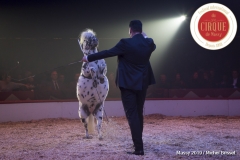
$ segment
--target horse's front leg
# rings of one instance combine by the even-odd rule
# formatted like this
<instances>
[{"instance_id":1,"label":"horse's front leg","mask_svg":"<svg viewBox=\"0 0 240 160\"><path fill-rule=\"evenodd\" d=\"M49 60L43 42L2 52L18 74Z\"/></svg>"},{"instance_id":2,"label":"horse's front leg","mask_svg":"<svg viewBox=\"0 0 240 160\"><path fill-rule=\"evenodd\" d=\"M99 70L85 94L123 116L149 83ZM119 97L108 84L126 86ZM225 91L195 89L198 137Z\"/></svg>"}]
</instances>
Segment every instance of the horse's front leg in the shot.
<instances>
[{"instance_id":1,"label":"horse's front leg","mask_svg":"<svg viewBox=\"0 0 240 160\"><path fill-rule=\"evenodd\" d=\"M84 104L83 105L80 103L79 102L80 107L79 105L79 116L81 120L81 121L84 125L85 131L85 136L86 138L90 138L88 131L88 124L86 120L86 119L90 114L90 112L88 110L88 106Z\"/></svg>"},{"instance_id":2,"label":"horse's front leg","mask_svg":"<svg viewBox=\"0 0 240 160\"><path fill-rule=\"evenodd\" d=\"M94 111L94 115L97 121L97 126L98 136L99 140L102 140L103 139L101 130L103 118L103 103L99 103L96 107L96 110Z\"/></svg>"}]
</instances>

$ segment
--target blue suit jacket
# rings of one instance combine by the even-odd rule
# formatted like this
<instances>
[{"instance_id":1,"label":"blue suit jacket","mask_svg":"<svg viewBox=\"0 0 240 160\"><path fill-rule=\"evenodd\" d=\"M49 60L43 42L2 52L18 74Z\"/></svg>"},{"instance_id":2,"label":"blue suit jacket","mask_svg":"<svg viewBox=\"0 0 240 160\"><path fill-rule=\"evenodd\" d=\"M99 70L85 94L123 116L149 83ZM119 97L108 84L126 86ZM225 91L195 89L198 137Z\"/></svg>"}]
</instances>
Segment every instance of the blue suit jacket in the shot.
<instances>
[{"instance_id":1,"label":"blue suit jacket","mask_svg":"<svg viewBox=\"0 0 240 160\"><path fill-rule=\"evenodd\" d=\"M151 66L149 60L152 53L155 50L156 46L151 38L144 38L142 34L137 34L131 38L121 39L116 46L109 50L105 50L94 54L88 55L88 60L89 62L94 61L99 59L103 59L109 57L118 56L118 65L116 77L116 84L118 87L122 87L127 89L140 90L145 89L149 86L147 85L155 84L155 80Z\"/></svg>"}]
</instances>

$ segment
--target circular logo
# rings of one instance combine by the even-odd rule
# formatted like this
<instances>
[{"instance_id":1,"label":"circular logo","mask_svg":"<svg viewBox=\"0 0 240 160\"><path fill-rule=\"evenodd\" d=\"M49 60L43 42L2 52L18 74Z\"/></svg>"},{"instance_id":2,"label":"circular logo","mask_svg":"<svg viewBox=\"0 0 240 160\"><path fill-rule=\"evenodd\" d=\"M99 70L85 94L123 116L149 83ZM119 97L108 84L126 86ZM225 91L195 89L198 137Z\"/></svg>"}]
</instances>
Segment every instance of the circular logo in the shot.
<instances>
[{"instance_id":1,"label":"circular logo","mask_svg":"<svg viewBox=\"0 0 240 160\"><path fill-rule=\"evenodd\" d=\"M237 31L237 24L236 19L234 15L229 8L221 4L215 3L210 3L204 5L197 9L193 15L190 23L190 27L191 33L194 39L198 44L204 48L211 50L217 50L225 47L229 44L231 43L235 36Z\"/></svg>"}]
</instances>

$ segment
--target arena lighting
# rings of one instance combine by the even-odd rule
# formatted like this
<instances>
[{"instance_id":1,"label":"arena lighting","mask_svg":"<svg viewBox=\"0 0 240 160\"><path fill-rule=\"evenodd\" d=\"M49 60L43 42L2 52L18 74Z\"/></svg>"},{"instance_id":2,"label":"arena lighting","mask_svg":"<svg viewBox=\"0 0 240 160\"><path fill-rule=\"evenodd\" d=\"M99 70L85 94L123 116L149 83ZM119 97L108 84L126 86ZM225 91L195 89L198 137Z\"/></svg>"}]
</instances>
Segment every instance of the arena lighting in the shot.
<instances>
[{"instance_id":1,"label":"arena lighting","mask_svg":"<svg viewBox=\"0 0 240 160\"><path fill-rule=\"evenodd\" d=\"M143 22L144 26L143 30L151 39L152 37L156 45L156 49L154 52L153 56L151 57L151 61L153 65L158 66L155 68L161 68L161 64L165 63L164 60L164 56L169 53L168 50L173 48L172 42L176 39L177 39L176 35L179 30L186 20L187 16L183 14L184 15L177 15L174 17L163 17L158 19L158 18L150 20L144 23Z\"/></svg>"},{"instance_id":2,"label":"arena lighting","mask_svg":"<svg viewBox=\"0 0 240 160\"><path fill-rule=\"evenodd\" d=\"M184 15L181 16L177 19L181 22L185 20L186 18L186 16Z\"/></svg>"},{"instance_id":3,"label":"arena lighting","mask_svg":"<svg viewBox=\"0 0 240 160\"><path fill-rule=\"evenodd\" d=\"M156 53L161 53L157 55L160 55L164 52L168 49L169 45L171 46L171 41L175 39L175 36L177 32L183 23L186 18L187 18L186 15L182 14L184 15L178 15L175 17L165 17L160 19L150 20L148 22L144 23L144 30L147 34L149 37L153 38L156 43L154 44L157 44Z\"/></svg>"}]
</instances>

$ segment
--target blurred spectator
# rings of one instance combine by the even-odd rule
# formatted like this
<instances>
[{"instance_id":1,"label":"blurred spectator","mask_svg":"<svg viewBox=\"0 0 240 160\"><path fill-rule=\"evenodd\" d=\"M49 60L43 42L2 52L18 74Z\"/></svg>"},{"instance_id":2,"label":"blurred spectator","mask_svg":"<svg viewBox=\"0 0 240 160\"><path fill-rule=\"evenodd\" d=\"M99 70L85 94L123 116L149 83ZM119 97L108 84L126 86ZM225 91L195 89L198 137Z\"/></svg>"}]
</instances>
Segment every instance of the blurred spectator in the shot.
<instances>
[{"instance_id":1,"label":"blurred spectator","mask_svg":"<svg viewBox=\"0 0 240 160\"><path fill-rule=\"evenodd\" d=\"M196 72L198 71L194 72L191 79L189 83L189 88L192 89L197 89L201 88L201 83L198 72Z\"/></svg>"},{"instance_id":2,"label":"blurred spectator","mask_svg":"<svg viewBox=\"0 0 240 160\"><path fill-rule=\"evenodd\" d=\"M48 81L46 88L47 86L47 90L50 95L50 99L60 99L64 98L63 91L63 87L61 85L58 81L58 75L57 71L52 71L51 74L51 79L49 83Z\"/></svg>"},{"instance_id":3,"label":"blurred spectator","mask_svg":"<svg viewBox=\"0 0 240 160\"><path fill-rule=\"evenodd\" d=\"M229 87L232 88L240 88L240 81L238 75L238 71L237 70L233 70L232 73L232 77L229 82Z\"/></svg>"},{"instance_id":4,"label":"blurred spectator","mask_svg":"<svg viewBox=\"0 0 240 160\"><path fill-rule=\"evenodd\" d=\"M149 86L146 97L151 98L166 98L168 95L168 89L173 87L170 87L170 83L167 80L167 76L165 74L161 74L160 77L159 81L157 81L157 83L155 85Z\"/></svg>"},{"instance_id":5,"label":"blurred spectator","mask_svg":"<svg viewBox=\"0 0 240 160\"><path fill-rule=\"evenodd\" d=\"M18 80L20 80L26 77L23 77L21 73L18 73L17 75L17 79L13 79L13 77L11 81L13 82L17 82L18 84ZM15 75L15 74L14 73L14 75Z\"/></svg>"},{"instance_id":6,"label":"blurred spectator","mask_svg":"<svg viewBox=\"0 0 240 160\"><path fill-rule=\"evenodd\" d=\"M59 79L59 83L64 84L65 84L65 76L62 74L60 74Z\"/></svg>"},{"instance_id":7,"label":"blurred spectator","mask_svg":"<svg viewBox=\"0 0 240 160\"><path fill-rule=\"evenodd\" d=\"M70 87L76 89L76 85L77 85L80 74L79 73L75 73L74 78L74 80L70 82Z\"/></svg>"},{"instance_id":8,"label":"blurred spectator","mask_svg":"<svg viewBox=\"0 0 240 160\"><path fill-rule=\"evenodd\" d=\"M167 76L165 74L161 74L160 76L160 80L161 81L157 82L157 86L156 84L157 88L168 89L170 88L170 85L168 81L167 80Z\"/></svg>"},{"instance_id":9,"label":"blurred spectator","mask_svg":"<svg viewBox=\"0 0 240 160\"><path fill-rule=\"evenodd\" d=\"M28 87L26 85L19 83L11 82L11 76L6 74L5 73L2 77L2 81L0 81L0 91L5 92L7 92L19 90L26 90Z\"/></svg>"},{"instance_id":10,"label":"blurred spectator","mask_svg":"<svg viewBox=\"0 0 240 160\"><path fill-rule=\"evenodd\" d=\"M66 91L67 87L67 85L65 81L65 77L62 73L61 75L60 73L58 81L61 87L61 90Z\"/></svg>"},{"instance_id":11,"label":"blurred spectator","mask_svg":"<svg viewBox=\"0 0 240 160\"><path fill-rule=\"evenodd\" d=\"M24 84L28 86L28 90L34 91L36 87L36 85L34 81L34 77L32 77L32 73L30 71L26 71L25 74L25 78L27 78L24 83Z\"/></svg>"},{"instance_id":12,"label":"blurred spectator","mask_svg":"<svg viewBox=\"0 0 240 160\"><path fill-rule=\"evenodd\" d=\"M52 73L51 71L51 80L48 84L48 87L52 90L60 90L60 86L58 80L58 75L57 71L53 71Z\"/></svg>"},{"instance_id":13,"label":"blurred spectator","mask_svg":"<svg viewBox=\"0 0 240 160\"><path fill-rule=\"evenodd\" d=\"M5 92L9 91L28 90L34 91L35 98L38 99L64 99L62 98L76 99L76 87L80 74L78 73L74 74L74 70L72 73L66 72L66 75L62 74L58 75L57 71L53 71L49 77L50 73L42 74L37 75L37 77L31 77L32 75L31 71L27 71L23 74L14 74L15 75L12 79L10 75L3 74L1 82L0 80L0 91ZM171 79L164 74L161 74L158 80L156 85L150 86L148 90L147 97L152 98L164 98L169 95L164 92L171 88L174 89L181 89L188 88L192 89L209 88L240 88L240 84L239 73L236 69L239 66L233 67L235 69L231 72L228 72L232 70L226 70L219 73L218 80L216 77L215 71L213 68L208 71L197 69L198 70L192 74L191 80L187 81L187 78L183 77L184 75L189 77L189 73L187 71L183 71L182 74L176 72L175 78L171 78ZM119 90L115 84L115 72L108 72L109 89L108 98L119 98L120 94ZM72 81L68 84L65 80L69 80L69 74L72 74ZM29 77L22 84L17 80ZM228 73L233 73L230 77ZM182 79L186 79L186 84ZM14 82L14 77L17 77L15 81ZM219 71L222 69L218 69ZM170 75L170 71L168 74Z\"/></svg>"},{"instance_id":14,"label":"blurred spectator","mask_svg":"<svg viewBox=\"0 0 240 160\"><path fill-rule=\"evenodd\" d=\"M228 88L228 81L227 76L225 73L222 77L221 81L217 84L217 87L220 88Z\"/></svg>"},{"instance_id":15,"label":"blurred spectator","mask_svg":"<svg viewBox=\"0 0 240 160\"><path fill-rule=\"evenodd\" d=\"M209 72L209 79L208 77L209 81L209 86L210 84L209 88L216 88L216 85L218 81L217 77L215 73L215 69L213 68L211 68Z\"/></svg>"},{"instance_id":16,"label":"blurred spectator","mask_svg":"<svg viewBox=\"0 0 240 160\"><path fill-rule=\"evenodd\" d=\"M212 88L211 83L209 79L208 73L206 71L204 72L203 73L203 78L201 82L201 87L205 89L208 88Z\"/></svg>"},{"instance_id":17,"label":"blurred spectator","mask_svg":"<svg viewBox=\"0 0 240 160\"><path fill-rule=\"evenodd\" d=\"M177 89L182 89L186 88L185 84L181 78L180 72L179 74L178 72L175 76L175 79L173 83L172 82L172 87L170 88Z\"/></svg>"}]
</instances>

